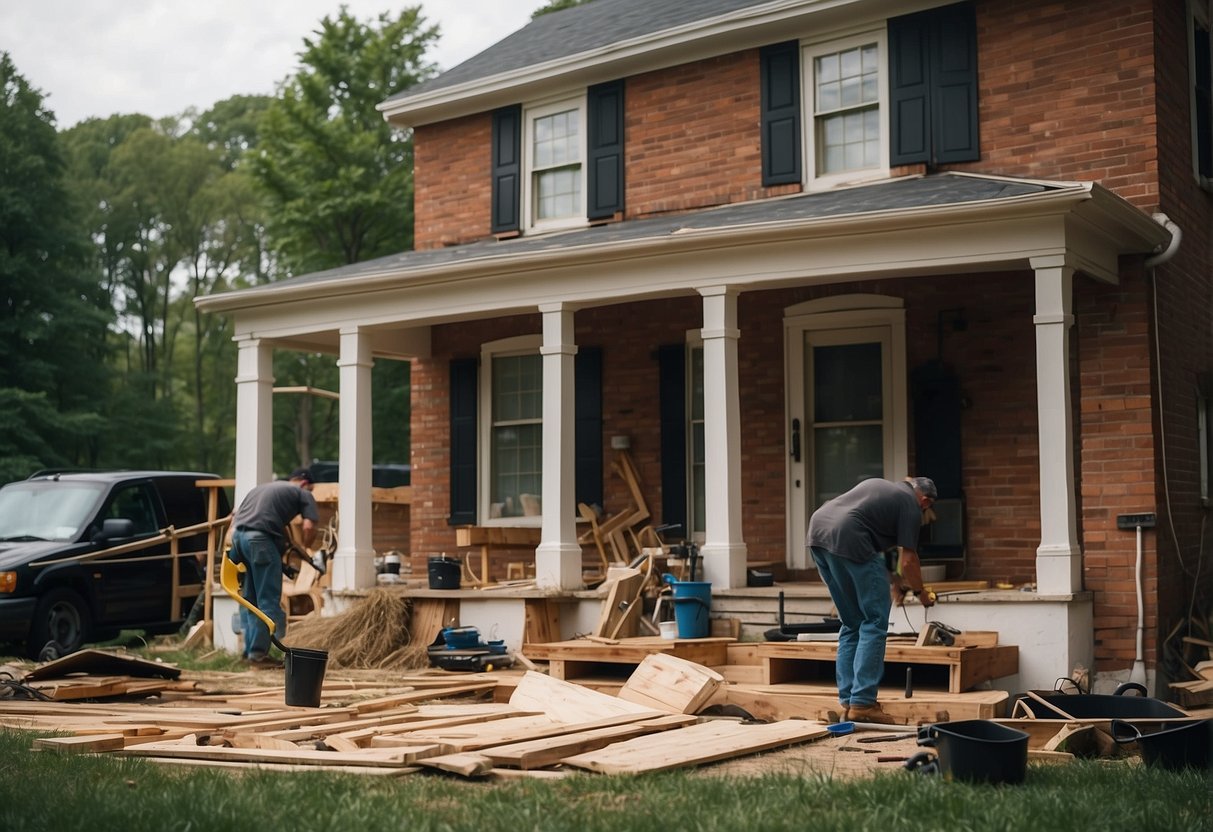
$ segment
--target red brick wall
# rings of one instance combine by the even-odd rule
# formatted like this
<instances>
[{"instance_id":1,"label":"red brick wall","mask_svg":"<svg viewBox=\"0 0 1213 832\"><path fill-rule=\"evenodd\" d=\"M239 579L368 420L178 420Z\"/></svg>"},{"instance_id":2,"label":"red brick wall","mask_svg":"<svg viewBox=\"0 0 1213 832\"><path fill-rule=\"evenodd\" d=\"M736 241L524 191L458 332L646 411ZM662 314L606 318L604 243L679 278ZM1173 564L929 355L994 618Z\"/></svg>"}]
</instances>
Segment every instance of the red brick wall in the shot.
<instances>
[{"instance_id":1,"label":"red brick wall","mask_svg":"<svg viewBox=\"0 0 1213 832\"><path fill-rule=\"evenodd\" d=\"M1158 204L1156 139L1149 128L1155 123L1154 49L1150 5L1140 0L1111 0L1094 8L1088 0L1039 0L1035 2L981 2L977 4L981 162L957 167L1014 176L1099 182L1145 209Z\"/></svg>"},{"instance_id":2,"label":"red brick wall","mask_svg":"<svg viewBox=\"0 0 1213 832\"><path fill-rule=\"evenodd\" d=\"M491 115L485 113L416 128L414 136L415 249L424 250L473 241L489 236L491 193Z\"/></svg>"}]
</instances>

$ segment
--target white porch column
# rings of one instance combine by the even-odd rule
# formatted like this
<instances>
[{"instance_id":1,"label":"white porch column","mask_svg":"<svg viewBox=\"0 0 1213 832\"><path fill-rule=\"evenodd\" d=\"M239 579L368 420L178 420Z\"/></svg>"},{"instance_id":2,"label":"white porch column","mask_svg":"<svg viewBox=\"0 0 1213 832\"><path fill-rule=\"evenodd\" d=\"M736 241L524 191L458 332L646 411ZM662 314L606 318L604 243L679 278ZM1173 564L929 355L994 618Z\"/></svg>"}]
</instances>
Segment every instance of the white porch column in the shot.
<instances>
[{"instance_id":1,"label":"white porch column","mask_svg":"<svg viewBox=\"0 0 1213 832\"><path fill-rule=\"evenodd\" d=\"M272 479L272 359L273 351L269 344L257 338L238 338L237 342L236 409L235 483L234 496L236 507L251 488Z\"/></svg>"},{"instance_id":2,"label":"white porch column","mask_svg":"<svg viewBox=\"0 0 1213 832\"><path fill-rule=\"evenodd\" d=\"M541 588L577 589L582 586L581 547L576 543L574 413L574 357L577 351L573 336L574 313L566 305L557 303L540 305L543 323L543 341L541 347L543 374L542 513L541 541L536 550L536 585Z\"/></svg>"},{"instance_id":3,"label":"white porch column","mask_svg":"<svg viewBox=\"0 0 1213 832\"><path fill-rule=\"evenodd\" d=\"M725 287L712 287L700 290L703 300L704 412L705 450L705 542L701 549L704 579L719 588L745 586L747 548L742 538L741 510L740 431L738 363L737 291Z\"/></svg>"},{"instance_id":4,"label":"white porch column","mask_svg":"<svg viewBox=\"0 0 1213 832\"><path fill-rule=\"evenodd\" d=\"M1066 264L1063 256L1032 258L1031 264L1035 271L1036 312L1035 316L1039 443L1041 541L1037 551L1036 580L1038 594L1067 594L1082 589L1081 549L1078 542L1075 485L1075 465L1072 414L1069 333L1073 323L1072 304L1072 282L1074 269Z\"/></svg>"},{"instance_id":5,"label":"white porch column","mask_svg":"<svg viewBox=\"0 0 1213 832\"><path fill-rule=\"evenodd\" d=\"M340 422L338 503L339 509L338 544L332 565L332 586L335 591L373 587L376 581L372 540L372 509L371 490L372 452L371 373L373 364L369 335L357 326L340 330L339 377L340 381L339 418Z\"/></svg>"}]
</instances>

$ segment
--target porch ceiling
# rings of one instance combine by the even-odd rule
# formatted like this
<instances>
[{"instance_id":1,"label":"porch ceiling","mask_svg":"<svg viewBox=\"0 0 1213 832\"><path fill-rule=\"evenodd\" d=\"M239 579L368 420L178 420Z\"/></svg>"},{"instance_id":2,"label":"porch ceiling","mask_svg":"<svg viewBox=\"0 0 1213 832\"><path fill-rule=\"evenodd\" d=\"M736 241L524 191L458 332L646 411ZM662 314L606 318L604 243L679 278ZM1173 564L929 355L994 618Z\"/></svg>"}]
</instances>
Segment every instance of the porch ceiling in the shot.
<instances>
[{"instance_id":1,"label":"porch ceiling","mask_svg":"<svg viewBox=\"0 0 1213 832\"><path fill-rule=\"evenodd\" d=\"M786 285L982 271L1030 269L1033 258L1062 256L1074 267L1102 280L1117 281L1119 256L1152 252L1170 240L1167 230L1139 210L1095 183L1048 182L949 173L920 177L906 177L865 186L737 204L685 214L633 220L561 233L500 241L489 239L450 248L407 252L253 288L196 299L201 311L234 315L237 334L321 347L335 342L336 330L354 326L387 332L416 330L435 323L536 311L540 304L564 303L574 308L697 292L707 286L726 286L742 291Z\"/></svg>"}]
</instances>

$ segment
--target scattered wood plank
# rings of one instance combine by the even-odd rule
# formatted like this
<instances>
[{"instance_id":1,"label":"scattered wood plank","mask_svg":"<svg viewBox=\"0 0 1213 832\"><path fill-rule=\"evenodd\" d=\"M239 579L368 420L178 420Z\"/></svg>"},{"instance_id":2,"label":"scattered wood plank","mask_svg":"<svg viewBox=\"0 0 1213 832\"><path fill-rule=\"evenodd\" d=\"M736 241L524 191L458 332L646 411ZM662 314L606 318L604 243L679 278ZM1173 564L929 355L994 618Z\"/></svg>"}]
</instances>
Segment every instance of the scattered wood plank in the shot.
<instances>
[{"instance_id":1,"label":"scattered wood plank","mask_svg":"<svg viewBox=\"0 0 1213 832\"><path fill-rule=\"evenodd\" d=\"M667 770L712 762L820 738L829 735L823 724L803 720L790 720L774 723L748 725L730 721L706 722L680 729L636 738L562 760L563 764L607 774L637 773Z\"/></svg>"},{"instance_id":2,"label":"scattered wood plank","mask_svg":"<svg viewBox=\"0 0 1213 832\"><path fill-rule=\"evenodd\" d=\"M583 730L556 736L485 748L480 753L498 766L512 767L525 770L553 765L566 757L597 750L618 741L693 724L698 720L694 716L676 714L624 724Z\"/></svg>"},{"instance_id":3,"label":"scattered wood plank","mask_svg":"<svg viewBox=\"0 0 1213 832\"><path fill-rule=\"evenodd\" d=\"M672 713L696 713L716 692L724 684L724 678L720 673L698 664L671 655L661 654L651 654L645 658L631 675L618 694L618 698L656 710Z\"/></svg>"},{"instance_id":4,"label":"scattered wood plank","mask_svg":"<svg viewBox=\"0 0 1213 832\"><path fill-rule=\"evenodd\" d=\"M488 758L474 753L453 753L455 754L440 755L419 760L420 765L467 777L481 777L490 773L492 765Z\"/></svg>"},{"instance_id":5,"label":"scattered wood plank","mask_svg":"<svg viewBox=\"0 0 1213 832\"><path fill-rule=\"evenodd\" d=\"M518 708L547 714L553 721L569 723L581 723L588 720L601 719L624 714L660 715L652 709L535 672L528 671L522 678L510 698L510 704Z\"/></svg>"}]
</instances>

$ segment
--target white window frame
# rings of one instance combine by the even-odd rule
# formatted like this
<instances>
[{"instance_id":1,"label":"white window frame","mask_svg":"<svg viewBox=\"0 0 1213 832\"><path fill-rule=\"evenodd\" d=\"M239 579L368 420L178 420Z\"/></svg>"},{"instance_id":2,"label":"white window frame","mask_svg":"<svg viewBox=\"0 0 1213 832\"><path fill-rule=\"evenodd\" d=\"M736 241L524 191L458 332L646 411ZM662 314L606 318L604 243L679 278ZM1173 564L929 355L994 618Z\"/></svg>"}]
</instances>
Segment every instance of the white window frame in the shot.
<instances>
[{"instance_id":1,"label":"white window frame","mask_svg":"<svg viewBox=\"0 0 1213 832\"><path fill-rule=\"evenodd\" d=\"M1200 170L1199 151L1201 139L1198 134L1197 113L1197 101L1196 52L1195 31L1198 26L1213 34L1213 0L1188 0L1187 35L1189 78L1190 122L1192 165L1193 175L1198 185L1206 191L1213 192L1213 179L1201 174ZM1213 136L1206 136L1203 140L1207 143L1213 143ZM1210 58L1211 71L1213 75L1213 54ZM1205 81L1213 85L1213 77Z\"/></svg>"},{"instance_id":2,"label":"white window frame","mask_svg":"<svg viewBox=\"0 0 1213 832\"><path fill-rule=\"evenodd\" d=\"M581 94L527 105L523 109L522 140L523 147L522 206L523 229L532 233L561 230L585 226L587 222L587 108L585 95ZM580 183L579 206L575 216L546 220L538 220L535 199L534 177L535 169L533 145L534 141L534 124L537 119L571 110L578 111L579 135L579 167Z\"/></svg>"},{"instance_id":3,"label":"white window frame","mask_svg":"<svg viewBox=\"0 0 1213 832\"><path fill-rule=\"evenodd\" d=\"M888 178L890 145L889 127L888 50L887 28L883 26L843 37L802 44L801 66L802 112L805 183L807 190L820 190ZM818 174L815 59L821 56L844 51L872 43L876 43L878 54L878 106L880 131L879 163L873 167L828 174Z\"/></svg>"},{"instance_id":4,"label":"white window frame","mask_svg":"<svg viewBox=\"0 0 1213 832\"><path fill-rule=\"evenodd\" d=\"M812 493L811 439L804 365L806 339L809 333L868 328L887 329L888 355L887 359L889 394L886 404L886 436L885 479L896 480L908 474L908 394L906 330L904 301L897 297L871 294L850 294L817 299L784 309L785 420L787 448L792 448L792 420L800 420L801 459L797 461L789 454L787 460L786 511L787 523L787 564L793 568L814 568L804 546L809 516L805 494Z\"/></svg>"},{"instance_id":5,"label":"white window frame","mask_svg":"<svg viewBox=\"0 0 1213 832\"><path fill-rule=\"evenodd\" d=\"M492 383L493 358L523 355L539 355L543 337L537 334L512 337L484 343L481 347L481 359L479 373L479 401L483 403L479 410L479 433L477 471L478 493L478 514L483 526L541 526L543 514L502 517L491 517L490 497L492 489L493 394Z\"/></svg>"}]
</instances>

